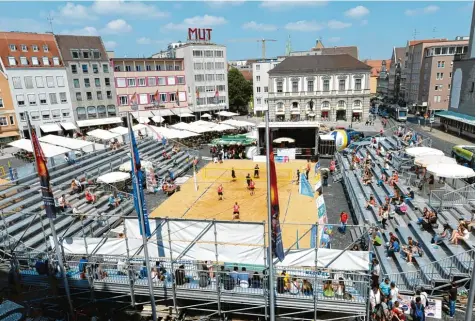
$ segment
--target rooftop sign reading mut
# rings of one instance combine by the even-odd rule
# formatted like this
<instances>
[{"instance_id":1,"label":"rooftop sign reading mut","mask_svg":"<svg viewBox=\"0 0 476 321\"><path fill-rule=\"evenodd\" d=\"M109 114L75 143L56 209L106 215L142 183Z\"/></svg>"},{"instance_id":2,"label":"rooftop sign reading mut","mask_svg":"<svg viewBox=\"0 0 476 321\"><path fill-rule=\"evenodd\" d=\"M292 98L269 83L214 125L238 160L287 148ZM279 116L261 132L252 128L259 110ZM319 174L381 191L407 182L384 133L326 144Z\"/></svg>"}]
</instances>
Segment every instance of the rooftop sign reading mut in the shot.
<instances>
[{"instance_id":1,"label":"rooftop sign reading mut","mask_svg":"<svg viewBox=\"0 0 476 321\"><path fill-rule=\"evenodd\" d=\"M207 42L211 41L211 35L212 29L208 28L188 28L188 36L187 40L193 42Z\"/></svg>"}]
</instances>

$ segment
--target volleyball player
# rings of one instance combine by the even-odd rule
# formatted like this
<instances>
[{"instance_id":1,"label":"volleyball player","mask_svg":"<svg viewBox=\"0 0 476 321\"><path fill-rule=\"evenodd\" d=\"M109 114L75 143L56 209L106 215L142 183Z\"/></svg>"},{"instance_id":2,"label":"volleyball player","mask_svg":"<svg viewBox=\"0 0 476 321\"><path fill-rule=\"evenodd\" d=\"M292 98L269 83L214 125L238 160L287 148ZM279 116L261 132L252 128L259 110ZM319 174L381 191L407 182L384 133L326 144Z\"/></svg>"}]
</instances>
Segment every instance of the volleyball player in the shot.
<instances>
[{"instance_id":1,"label":"volleyball player","mask_svg":"<svg viewBox=\"0 0 476 321\"><path fill-rule=\"evenodd\" d=\"M260 165L256 164L254 170L254 178L259 178L259 166Z\"/></svg>"},{"instance_id":2,"label":"volleyball player","mask_svg":"<svg viewBox=\"0 0 476 321\"><path fill-rule=\"evenodd\" d=\"M218 187L217 192L218 192L218 196L219 200L222 200L223 198L223 187L221 183Z\"/></svg>"},{"instance_id":3,"label":"volleyball player","mask_svg":"<svg viewBox=\"0 0 476 321\"><path fill-rule=\"evenodd\" d=\"M250 195L254 195L255 187L255 182L252 180L251 179L249 187L250 191Z\"/></svg>"},{"instance_id":4,"label":"volleyball player","mask_svg":"<svg viewBox=\"0 0 476 321\"><path fill-rule=\"evenodd\" d=\"M231 172L232 180L232 181L236 181L236 174L234 169L233 167Z\"/></svg>"},{"instance_id":5,"label":"volleyball player","mask_svg":"<svg viewBox=\"0 0 476 321\"><path fill-rule=\"evenodd\" d=\"M237 202L235 202L235 205L233 207L233 218L232 220L238 219L239 221L240 217L240 213L239 210L240 208Z\"/></svg>"}]
</instances>

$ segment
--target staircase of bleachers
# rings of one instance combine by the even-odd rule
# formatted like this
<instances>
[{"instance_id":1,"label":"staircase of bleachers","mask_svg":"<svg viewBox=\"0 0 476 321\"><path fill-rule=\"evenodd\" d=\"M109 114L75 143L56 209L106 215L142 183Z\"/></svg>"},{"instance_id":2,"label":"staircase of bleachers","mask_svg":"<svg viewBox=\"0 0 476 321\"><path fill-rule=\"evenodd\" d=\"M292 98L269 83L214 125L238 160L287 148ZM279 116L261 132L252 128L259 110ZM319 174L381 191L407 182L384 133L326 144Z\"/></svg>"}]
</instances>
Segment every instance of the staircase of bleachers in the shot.
<instances>
[{"instance_id":1,"label":"staircase of bleachers","mask_svg":"<svg viewBox=\"0 0 476 321\"><path fill-rule=\"evenodd\" d=\"M99 186L94 184L88 187L97 195L97 201L93 204L87 204L83 193L70 195L71 190L70 185L74 178L88 182L92 182L99 176L109 172L118 170L120 165L130 160L128 146L124 146L116 150L104 150L86 155L72 165L63 165L50 169L51 184L55 198L64 193L68 202L80 212L82 219L69 213L58 213L54 223L58 236L62 238L86 235L84 236L100 237L120 223L123 217L129 215L133 210L133 203L130 194L120 193L123 198L121 205L114 209L110 209L107 203L111 190L106 186ZM3 250L27 250L44 254L50 247L49 237L51 233L48 219L45 213L37 176L24 180L0 192L1 196L15 194L0 200L1 219L0 226L0 245ZM187 171L191 165L188 152L181 151L175 154L171 153L172 146L163 146L149 137L138 141L139 152L142 159L154 162L159 177L165 176L172 167L176 177ZM171 155L171 159L164 159L162 155L164 151Z\"/></svg>"},{"instance_id":2,"label":"staircase of bleachers","mask_svg":"<svg viewBox=\"0 0 476 321\"><path fill-rule=\"evenodd\" d=\"M471 218L474 214L474 185L472 186L473 192L473 202L466 202L462 204L463 197L470 193L459 193L459 197L452 197L452 206L443 208L438 213L438 224L433 226L430 230L424 230L416 223L424 206L432 207L427 200L426 194L421 196L416 193L414 199L408 201L409 208L406 215L402 216L395 214L393 219L388 220L386 230L382 230L378 215L378 207L367 209L366 202L371 194L377 199L377 205L382 205L385 201L385 197L393 195L393 188L384 182L380 187L377 183L383 171L390 176L393 170L400 169L400 175L405 169L405 164L411 163L402 158L395 161L389 170L385 170L383 157L378 155L373 147L369 145L359 150L358 154L363 160L369 152L374 165L371 169L374 178L372 183L368 185L362 184L362 177L363 173L361 169L352 169L352 162L351 155L346 156L339 153L335 156L341 167L342 180L348 197L359 224L379 227L385 243L389 241L389 232L396 234L402 244L407 244L407 238L411 237L422 245L424 253L420 258L417 254L411 263L407 263L406 259L401 257L400 253L387 257L386 245L378 246L373 246L373 250L380 263L383 275L389 276L390 280L395 282L401 291L413 292L416 288L422 286L428 291L433 292L446 289L452 280L469 280L474 266L474 229L471 233L469 241L463 241L458 245L452 245L447 237L439 247L434 245L430 242L434 234L442 230L443 226L447 223L453 229L457 228L459 218ZM385 153L389 151L395 152L404 146L395 135L378 142L379 147L383 147ZM407 188L412 184L404 172L399 181L396 185L402 195L406 194ZM364 231L354 231L352 236L355 241ZM454 206L457 201L460 206Z\"/></svg>"}]
</instances>

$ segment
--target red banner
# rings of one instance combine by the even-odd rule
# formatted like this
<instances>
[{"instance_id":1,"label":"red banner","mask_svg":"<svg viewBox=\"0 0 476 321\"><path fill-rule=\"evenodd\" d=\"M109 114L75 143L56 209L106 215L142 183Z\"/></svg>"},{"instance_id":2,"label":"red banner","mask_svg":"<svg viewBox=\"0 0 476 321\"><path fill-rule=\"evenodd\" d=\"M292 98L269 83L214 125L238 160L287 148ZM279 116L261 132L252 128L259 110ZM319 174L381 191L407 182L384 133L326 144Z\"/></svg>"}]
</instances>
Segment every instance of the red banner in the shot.
<instances>
[{"instance_id":1,"label":"red banner","mask_svg":"<svg viewBox=\"0 0 476 321\"><path fill-rule=\"evenodd\" d=\"M284 258L284 252L283 248L282 237L279 220L280 216L279 202L277 180L275 161L272 146L270 146L270 157L269 161L270 167L270 175L271 213L272 233L271 240L272 244L273 256L278 258L282 262Z\"/></svg>"}]
</instances>

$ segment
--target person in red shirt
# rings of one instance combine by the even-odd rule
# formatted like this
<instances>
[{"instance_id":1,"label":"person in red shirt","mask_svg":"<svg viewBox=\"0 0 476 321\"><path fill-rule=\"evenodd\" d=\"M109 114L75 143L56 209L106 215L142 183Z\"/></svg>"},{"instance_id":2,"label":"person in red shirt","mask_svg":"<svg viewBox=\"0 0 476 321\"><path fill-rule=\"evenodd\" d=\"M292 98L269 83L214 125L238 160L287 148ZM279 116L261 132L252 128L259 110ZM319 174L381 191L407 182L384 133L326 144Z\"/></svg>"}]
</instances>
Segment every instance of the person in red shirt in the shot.
<instances>
[{"instance_id":1,"label":"person in red shirt","mask_svg":"<svg viewBox=\"0 0 476 321\"><path fill-rule=\"evenodd\" d=\"M255 191L254 193L255 189L255 182L252 180L251 180L249 185L250 195L254 195Z\"/></svg>"},{"instance_id":2,"label":"person in red shirt","mask_svg":"<svg viewBox=\"0 0 476 321\"><path fill-rule=\"evenodd\" d=\"M233 207L233 220L238 219L239 221L240 217L240 213L239 210L240 208L237 202L235 202L235 205Z\"/></svg>"},{"instance_id":3,"label":"person in red shirt","mask_svg":"<svg viewBox=\"0 0 476 321\"><path fill-rule=\"evenodd\" d=\"M222 200L223 198L223 187L221 183L218 187L217 192L218 192L218 196L219 200Z\"/></svg>"},{"instance_id":4,"label":"person in red shirt","mask_svg":"<svg viewBox=\"0 0 476 321\"><path fill-rule=\"evenodd\" d=\"M345 233L346 229L346 227L348 220L348 214L344 211L342 211L340 215L340 222L341 224L340 229L342 233Z\"/></svg>"}]
</instances>

